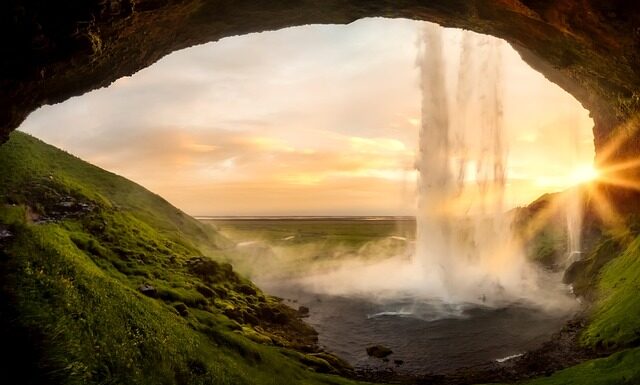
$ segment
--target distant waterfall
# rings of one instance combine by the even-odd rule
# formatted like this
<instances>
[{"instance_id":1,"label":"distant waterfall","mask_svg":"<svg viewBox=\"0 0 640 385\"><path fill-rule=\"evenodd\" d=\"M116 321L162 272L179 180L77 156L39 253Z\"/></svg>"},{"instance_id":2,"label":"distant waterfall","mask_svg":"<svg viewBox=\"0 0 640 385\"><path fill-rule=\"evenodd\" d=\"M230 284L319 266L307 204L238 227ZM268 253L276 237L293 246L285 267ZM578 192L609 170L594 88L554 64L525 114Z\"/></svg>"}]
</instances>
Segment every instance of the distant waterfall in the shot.
<instances>
[{"instance_id":1,"label":"distant waterfall","mask_svg":"<svg viewBox=\"0 0 640 385\"><path fill-rule=\"evenodd\" d=\"M583 218L583 187L579 185L570 189L566 194L568 194L565 209L567 233L567 265L568 265L580 259L582 249L581 245ZM574 159L574 163L577 165L580 154L579 137L579 131L575 116L569 126L570 131L572 135L572 143L574 143L574 149L573 153Z\"/></svg>"},{"instance_id":2,"label":"distant waterfall","mask_svg":"<svg viewBox=\"0 0 640 385\"><path fill-rule=\"evenodd\" d=\"M568 193L570 196L567 202L566 209L567 242L567 264L570 264L581 258L581 235L583 218L582 207L582 193L581 186L575 186Z\"/></svg>"}]
</instances>

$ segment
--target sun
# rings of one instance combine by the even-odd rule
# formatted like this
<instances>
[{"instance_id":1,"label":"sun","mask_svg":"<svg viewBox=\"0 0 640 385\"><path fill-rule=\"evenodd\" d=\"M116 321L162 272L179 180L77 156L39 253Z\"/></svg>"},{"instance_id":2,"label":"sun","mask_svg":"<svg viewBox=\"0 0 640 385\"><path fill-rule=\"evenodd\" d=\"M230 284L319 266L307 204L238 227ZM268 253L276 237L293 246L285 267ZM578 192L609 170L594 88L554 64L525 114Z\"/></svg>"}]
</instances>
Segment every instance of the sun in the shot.
<instances>
[{"instance_id":1,"label":"sun","mask_svg":"<svg viewBox=\"0 0 640 385\"><path fill-rule=\"evenodd\" d=\"M574 185L582 184L594 181L599 178L599 173L597 169L591 164L581 165L575 168L570 175L569 178Z\"/></svg>"}]
</instances>

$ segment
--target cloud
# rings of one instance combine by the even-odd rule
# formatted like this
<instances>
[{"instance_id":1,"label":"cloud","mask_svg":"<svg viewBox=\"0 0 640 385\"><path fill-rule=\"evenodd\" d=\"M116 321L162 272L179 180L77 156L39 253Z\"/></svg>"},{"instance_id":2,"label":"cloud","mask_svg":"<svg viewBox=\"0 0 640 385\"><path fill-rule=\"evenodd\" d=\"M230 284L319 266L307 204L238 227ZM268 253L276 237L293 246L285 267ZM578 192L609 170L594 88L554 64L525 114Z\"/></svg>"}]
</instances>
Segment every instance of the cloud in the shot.
<instances>
[{"instance_id":1,"label":"cloud","mask_svg":"<svg viewBox=\"0 0 640 385\"><path fill-rule=\"evenodd\" d=\"M165 127L152 130L122 130L122 135L114 135L99 141L88 140L81 144L83 158L138 182L154 191L158 191L182 208L209 214L223 211L228 214L230 208L254 212L277 207L282 209L287 205L298 212L339 212L342 208L354 211L378 210L390 214L399 208L407 212L409 208L402 199L404 186L398 182L416 177L409 170L413 160L413 153L402 142L388 138L366 138L312 131L304 133L309 141L303 146L297 146L281 138L267 136L259 130L240 132L211 127L193 132L177 127ZM220 201L225 201L224 209L220 210ZM354 200L362 207L354 208Z\"/></svg>"}]
</instances>

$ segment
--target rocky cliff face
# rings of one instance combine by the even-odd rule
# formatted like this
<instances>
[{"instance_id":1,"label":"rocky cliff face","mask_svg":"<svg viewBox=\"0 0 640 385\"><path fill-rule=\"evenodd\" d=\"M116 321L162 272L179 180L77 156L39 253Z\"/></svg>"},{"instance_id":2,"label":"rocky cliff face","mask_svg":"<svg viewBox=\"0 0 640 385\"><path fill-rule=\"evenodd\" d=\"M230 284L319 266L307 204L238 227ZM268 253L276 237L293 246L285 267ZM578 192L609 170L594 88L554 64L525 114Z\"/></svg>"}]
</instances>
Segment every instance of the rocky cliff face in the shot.
<instances>
[{"instance_id":1,"label":"rocky cliff face","mask_svg":"<svg viewBox=\"0 0 640 385\"><path fill-rule=\"evenodd\" d=\"M640 110L640 4L633 0L596 1L592 0L352 0L299 1L285 0L262 1L244 0L70 0L64 2L7 0L0 5L0 37L3 49L0 69L0 136L5 137L34 109L44 104L56 103L96 88L107 86L116 79L133 73L173 51L228 36L312 23L347 23L363 17L399 17L432 21L445 26L463 28L504 38L517 48L527 62L572 94L592 113L596 125L594 129L596 149L600 153L618 127L636 116ZM615 151L614 158L626 158L640 151L635 120L625 127L629 142Z\"/></svg>"}]
</instances>

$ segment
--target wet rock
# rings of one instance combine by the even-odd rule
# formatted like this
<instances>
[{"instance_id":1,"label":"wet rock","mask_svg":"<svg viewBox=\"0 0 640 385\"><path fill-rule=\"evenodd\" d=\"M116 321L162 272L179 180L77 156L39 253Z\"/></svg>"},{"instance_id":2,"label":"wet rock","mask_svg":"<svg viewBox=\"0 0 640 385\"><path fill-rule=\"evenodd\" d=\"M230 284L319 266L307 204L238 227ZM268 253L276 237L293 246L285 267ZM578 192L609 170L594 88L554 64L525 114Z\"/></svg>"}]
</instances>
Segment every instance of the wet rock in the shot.
<instances>
[{"instance_id":1,"label":"wet rock","mask_svg":"<svg viewBox=\"0 0 640 385\"><path fill-rule=\"evenodd\" d=\"M370 347L366 348L366 351L369 356L382 359L385 358L393 353L394 352L390 349L384 346L380 345L375 345Z\"/></svg>"},{"instance_id":2,"label":"wet rock","mask_svg":"<svg viewBox=\"0 0 640 385\"><path fill-rule=\"evenodd\" d=\"M155 288L151 285L147 284L143 284L138 287L138 291L144 295L152 298L156 298L158 297L158 293L156 288Z\"/></svg>"},{"instance_id":3,"label":"wet rock","mask_svg":"<svg viewBox=\"0 0 640 385\"><path fill-rule=\"evenodd\" d=\"M288 316L282 312L278 309L266 306L258 309L258 311L260 318L268 322L276 324L284 324L288 322Z\"/></svg>"},{"instance_id":4,"label":"wet rock","mask_svg":"<svg viewBox=\"0 0 640 385\"><path fill-rule=\"evenodd\" d=\"M2 239L9 238L13 236L13 233L8 230L9 229L0 228L0 240Z\"/></svg>"},{"instance_id":5,"label":"wet rock","mask_svg":"<svg viewBox=\"0 0 640 385\"><path fill-rule=\"evenodd\" d=\"M185 317L189 315L188 308L184 303L178 303L173 306L176 311L177 311L179 315Z\"/></svg>"},{"instance_id":6,"label":"wet rock","mask_svg":"<svg viewBox=\"0 0 640 385\"><path fill-rule=\"evenodd\" d=\"M11 231L1 226L0 227L0 247L4 247L2 246L9 241L14 235Z\"/></svg>"},{"instance_id":7,"label":"wet rock","mask_svg":"<svg viewBox=\"0 0 640 385\"><path fill-rule=\"evenodd\" d=\"M299 306L298 311L298 315L301 317L308 317L309 315L310 310L308 307L304 306Z\"/></svg>"}]
</instances>

